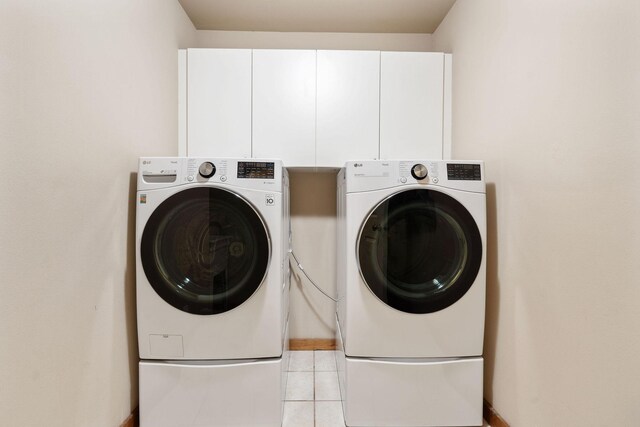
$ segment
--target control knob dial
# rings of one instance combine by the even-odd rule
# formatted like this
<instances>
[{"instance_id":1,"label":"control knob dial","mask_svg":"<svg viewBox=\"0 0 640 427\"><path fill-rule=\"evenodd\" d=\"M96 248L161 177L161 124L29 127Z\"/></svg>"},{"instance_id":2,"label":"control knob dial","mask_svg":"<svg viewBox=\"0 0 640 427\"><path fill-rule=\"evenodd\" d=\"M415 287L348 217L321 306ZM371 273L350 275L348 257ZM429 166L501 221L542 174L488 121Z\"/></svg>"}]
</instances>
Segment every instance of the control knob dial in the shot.
<instances>
[{"instance_id":1,"label":"control knob dial","mask_svg":"<svg viewBox=\"0 0 640 427\"><path fill-rule=\"evenodd\" d=\"M428 174L428 171L426 166L422 164L417 164L413 166L411 170L411 174L414 178L418 180L422 180L426 178Z\"/></svg>"},{"instance_id":2,"label":"control knob dial","mask_svg":"<svg viewBox=\"0 0 640 427\"><path fill-rule=\"evenodd\" d=\"M215 165L211 162L205 162L200 165L199 169L199 173L202 177L206 178L210 178L215 174L216 170L216 169Z\"/></svg>"}]
</instances>

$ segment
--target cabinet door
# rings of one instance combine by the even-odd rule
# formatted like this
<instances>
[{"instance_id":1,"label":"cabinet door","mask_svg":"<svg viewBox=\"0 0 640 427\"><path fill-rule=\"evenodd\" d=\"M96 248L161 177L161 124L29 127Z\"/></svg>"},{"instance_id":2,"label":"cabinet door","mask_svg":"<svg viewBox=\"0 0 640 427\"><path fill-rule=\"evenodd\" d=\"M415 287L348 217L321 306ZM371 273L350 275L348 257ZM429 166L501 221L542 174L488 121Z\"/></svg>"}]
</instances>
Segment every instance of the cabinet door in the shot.
<instances>
[{"instance_id":1,"label":"cabinet door","mask_svg":"<svg viewBox=\"0 0 640 427\"><path fill-rule=\"evenodd\" d=\"M274 158L281 159L285 166L315 166L316 64L316 52L312 50L253 50L253 126L252 130L253 144L253 158Z\"/></svg>"},{"instance_id":2,"label":"cabinet door","mask_svg":"<svg viewBox=\"0 0 640 427\"><path fill-rule=\"evenodd\" d=\"M379 78L380 52L364 51L317 51L317 103L316 162L317 166L342 167L347 160L378 159L379 149Z\"/></svg>"},{"instance_id":3,"label":"cabinet door","mask_svg":"<svg viewBox=\"0 0 640 427\"><path fill-rule=\"evenodd\" d=\"M251 157L251 49L187 49L187 155L206 157Z\"/></svg>"},{"instance_id":4,"label":"cabinet door","mask_svg":"<svg viewBox=\"0 0 640 427\"><path fill-rule=\"evenodd\" d=\"M444 53L397 52L381 52L380 109L380 159L416 158L443 159L443 123Z\"/></svg>"}]
</instances>

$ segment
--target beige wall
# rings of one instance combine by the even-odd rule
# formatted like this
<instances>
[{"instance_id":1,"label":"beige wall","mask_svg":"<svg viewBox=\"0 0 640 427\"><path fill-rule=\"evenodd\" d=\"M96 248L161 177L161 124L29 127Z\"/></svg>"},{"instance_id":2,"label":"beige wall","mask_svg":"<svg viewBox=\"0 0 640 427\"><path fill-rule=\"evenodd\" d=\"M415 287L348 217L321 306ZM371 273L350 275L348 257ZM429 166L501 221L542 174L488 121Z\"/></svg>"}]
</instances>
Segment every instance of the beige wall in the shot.
<instances>
[{"instance_id":1,"label":"beige wall","mask_svg":"<svg viewBox=\"0 0 640 427\"><path fill-rule=\"evenodd\" d=\"M177 48L195 44L195 30L176 1L124 0L33 2L18 0L0 1L0 157L2 164L0 215L0 426L67 426L114 427L124 420L137 404L137 351L135 327L134 254L133 240L135 173L140 155L175 155L177 151Z\"/></svg>"},{"instance_id":2,"label":"beige wall","mask_svg":"<svg viewBox=\"0 0 640 427\"><path fill-rule=\"evenodd\" d=\"M198 47L207 48L233 48L298 49L375 50L398 51L432 51L432 38L430 34L392 34L370 33L317 33L283 32L215 31L198 30Z\"/></svg>"},{"instance_id":3,"label":"beige wall","mask_svg":"<svg viewBox=\"0 0 640 427\"><path fill-rule=\"evenodd\" d=\"M640 6L636 0L606 1L566 1L458 0L434 36L435 49L454 52L453 149L454 157L486 159L489 211L488 305L485 354L486 358L485 395L512 426L636 426L640 417L640 339L640 175L637 170L640 160Z\"/></svg>"},{"instance_id":4,"label":"beige wall","mask_svg":"<svg viewBox=\"0 0 640 427\"><path fill-rule=\"evenodd\" d=\"M335 254L336 240L336 179L337 171L331 172L290 172L292 243L294 252L306 272L322 290L332 297L336 297L336 258ZM291 282L290 311L290 338L314 338L331 339L335 338L335 303L314 288L299 270L294 268Z\"/></svg>"}]
</instances>

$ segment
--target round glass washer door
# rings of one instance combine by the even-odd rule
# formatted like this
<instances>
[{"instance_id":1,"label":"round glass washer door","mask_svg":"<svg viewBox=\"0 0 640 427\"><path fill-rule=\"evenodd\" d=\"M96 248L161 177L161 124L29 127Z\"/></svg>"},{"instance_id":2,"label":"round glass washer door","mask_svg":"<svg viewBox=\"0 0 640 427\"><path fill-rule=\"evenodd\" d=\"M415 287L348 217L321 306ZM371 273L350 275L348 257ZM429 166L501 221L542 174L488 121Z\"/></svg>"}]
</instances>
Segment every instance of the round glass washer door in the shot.
<instances>
[{"instance_id":1,"label":"round glass washer door","mask_svg":"<svg viewBox=\"0 0 640 427\"><path fill-rule=\"evenodd\" d=\"M383 201L371 211L361 229L357 243L357 255L360 271L365 283L382 302L400 311L419 314L435 312L450 306L463 297L475 281L482 259L482 243L479 230L472 216L462 204L452 197L436 190L414 189L396 193Z\"/></svg>"},{"instance_id":2,"label":"round glass washer door","mask_svg":"<svg viewBox=\"0 0 640 427\"><path fill-rule=\"evenodd\" d=\"M173 195L160 204L150 217L143 231L141 242L141 260L146 277L157 294L173 307L188 313L203 315L219 314L234 309L249 299L260 286L266 276L270 257L270 244L268 232L261 217L249 203L237 194L219 188L200 187L184 190Z\"/></svg>"}]
</instances>

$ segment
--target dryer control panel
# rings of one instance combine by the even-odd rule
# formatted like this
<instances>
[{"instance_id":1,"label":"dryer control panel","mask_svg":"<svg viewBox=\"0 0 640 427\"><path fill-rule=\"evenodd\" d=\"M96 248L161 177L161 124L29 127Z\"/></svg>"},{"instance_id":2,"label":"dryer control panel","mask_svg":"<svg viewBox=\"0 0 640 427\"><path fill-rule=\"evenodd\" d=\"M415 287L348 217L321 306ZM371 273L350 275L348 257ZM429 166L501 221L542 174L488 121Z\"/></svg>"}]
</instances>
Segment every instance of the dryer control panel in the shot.
<instances>
[{"instance_id":1,"label":"dryer control panel","mask_svg":"<svg viewBox=\"0 0 640 427\"><path fill-rule=\"evenodd\" d=\"M485 192L484 173L484 165L482 161L466 161L414 159L412 160L399 160L387 161L383 160L371 161L361 161L347 162L344 171L347 193L373 190L410 185L431 185L476 192Z\"/></svg>"},{"instance_id":2,"label":"dryer control panel","mask_svg":"<svg viewBox=\"0 0 640 427\"><path fill-rule=\"evenodd\" d=\"M481 168L480 164L468 163L447 163L447 178L450 180L467 180L480 181L482 178Z\"/></svg>"}]
</instances>

